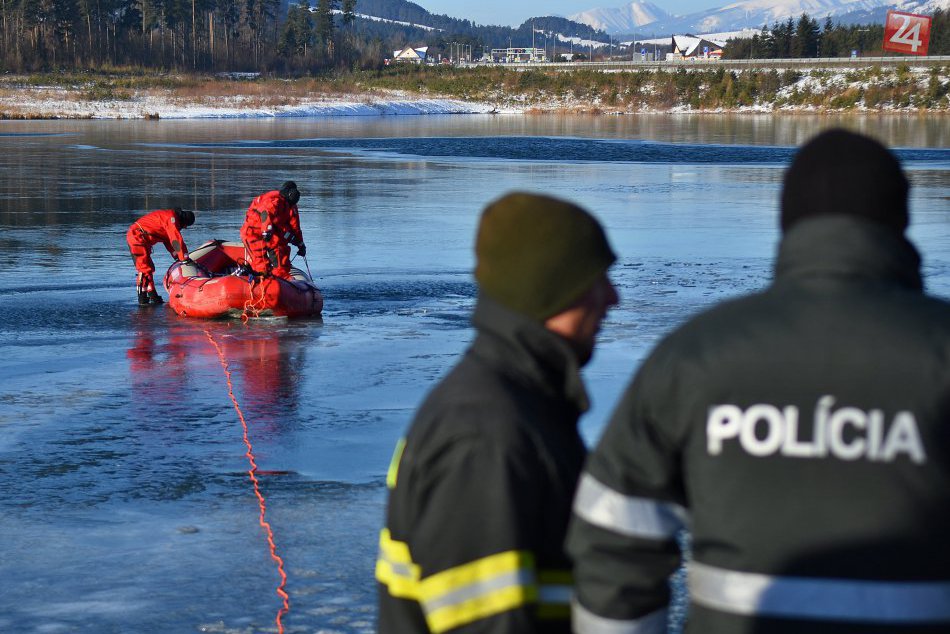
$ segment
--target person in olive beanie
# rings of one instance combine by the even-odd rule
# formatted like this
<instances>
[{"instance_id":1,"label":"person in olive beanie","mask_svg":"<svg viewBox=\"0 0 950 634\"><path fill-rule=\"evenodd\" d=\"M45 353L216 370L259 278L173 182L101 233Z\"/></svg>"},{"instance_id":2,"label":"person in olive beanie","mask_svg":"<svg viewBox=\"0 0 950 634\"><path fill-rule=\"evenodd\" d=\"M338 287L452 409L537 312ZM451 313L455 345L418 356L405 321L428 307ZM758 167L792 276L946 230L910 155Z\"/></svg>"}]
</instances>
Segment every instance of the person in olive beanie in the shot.
<instances>
[{"instance_id":1,"label":"person in olive beanie","mask_svg":"<svg viewBox=\"0 0 950 634\"><path fill-rule=\"evenodd\" d=\"M909 187L907 180L896 157L880 143L868 137L841 129L832 129L818 135L801 148L786 173L781 200L780 224L784 233L802 219L831 214L845 214L863 217L903 233L908 224L907 200ZM850 185L860 183L858 188Z\"/></svg>"},{"instance_id":2,"label":"person in olive beanie","mask_svg":"<svg viewBox=\"0 0 950 634\"><path fill-rule=\"evenodd\" d=\"M513 310L541 321L563 310L582 294L616 259L598 222L587 212L574 204L549 197L523 193L512 193L488 205L482 216L477 235L475 248L477 260L475 275L481 291Z\"/></svg>"},{"instance_id":3,"label":"person in olive beanie","mask_svg":"<svg viewBox=\"0 0 950 634\"><path fill-rule=\"evenodd\" d=\"M606 272L616 258L599 223L581 207L552 197L514 192L489 204L482 215L475 242L475 275L480 291L473 319L478 336L464 356L423 402L406 436L397 445L388 476L389 500L386 525L381 533L376 575L379 585L379 634L546 632L570 633L570 565L563 548L571 501L587 450L576 428L579 417L589 406L579 368L590 359L602 319L619 298Z\"/></svg>"}]
</instances>

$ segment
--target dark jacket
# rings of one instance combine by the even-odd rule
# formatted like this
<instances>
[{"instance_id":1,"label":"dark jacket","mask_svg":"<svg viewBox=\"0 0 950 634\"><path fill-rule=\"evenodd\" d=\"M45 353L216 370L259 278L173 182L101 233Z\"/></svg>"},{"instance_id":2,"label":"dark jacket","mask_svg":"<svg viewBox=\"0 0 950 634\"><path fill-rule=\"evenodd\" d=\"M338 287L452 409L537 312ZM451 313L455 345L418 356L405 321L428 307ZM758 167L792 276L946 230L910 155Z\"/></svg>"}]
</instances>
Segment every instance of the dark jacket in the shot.
<instances>
[{"instance_id":1,"label":"dark jacket","mask_svg":"<svg viewBox=\"0 0 950 634\"><path fill-rule=\"evenodd\" d=\"M684 525L691 533L689 632L706 634L754 632L913 632L950 630L950 388L950 304L923 294L917 250L901 236L874 223L846 216L826 216L797 223L781 242L774 283L764 292L720 305L688 322L659 344L628 389L581 478L568 544L575 565L581 632L603 632L610 625L642 626L641 632L665 632L669 577L681 563L675 535Z\"/></svg>"},{"instance_id":2,"label":"dark jacket","mask_svg":"<svg viewBox=\"0 0 950 634\"><path fill-rule=\"evenodd\" d=\"M482 296L473 316L478 335L460 362L428 396L395 454L387 481L390 490L386 528L382 532L376 575L380 583L379 628L380 634L410 634L421 632L527 633L569 631L570 572L563 546L574 490L586 452L576 424L588 404L576 359L565 342L539 324L510 311Z\"/></svg>"}]
</instances>

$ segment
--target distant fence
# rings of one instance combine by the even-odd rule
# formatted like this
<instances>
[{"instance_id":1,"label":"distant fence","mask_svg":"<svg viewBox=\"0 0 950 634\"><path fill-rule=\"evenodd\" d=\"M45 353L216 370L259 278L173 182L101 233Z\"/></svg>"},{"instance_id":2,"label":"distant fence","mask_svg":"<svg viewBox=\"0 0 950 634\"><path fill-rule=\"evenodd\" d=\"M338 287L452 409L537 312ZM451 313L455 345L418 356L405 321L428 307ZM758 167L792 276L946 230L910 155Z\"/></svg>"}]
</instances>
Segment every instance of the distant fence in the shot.
<instances>
[{"instance_id":1,"label":"distant fence","mask_svg":"<svg viewBox=\"0 0 950 634\"><path fill-rule=\"evenodd\" d=\"M872 66L886 66L931 67L950 66L950 56L887 56L881 57L794 58L784 59L733 59L723 60L700 58L690 58L671 60L642 61L638 60L591 62L545 62L466 64L468 66L478 66L487 65L522 70L541 68L566 71L584 69L589 70L612 71L626 70L630 71L686 68L701 69L705 70L718 68L739 69L857 68Z\"/></svg>"}]
</instances>

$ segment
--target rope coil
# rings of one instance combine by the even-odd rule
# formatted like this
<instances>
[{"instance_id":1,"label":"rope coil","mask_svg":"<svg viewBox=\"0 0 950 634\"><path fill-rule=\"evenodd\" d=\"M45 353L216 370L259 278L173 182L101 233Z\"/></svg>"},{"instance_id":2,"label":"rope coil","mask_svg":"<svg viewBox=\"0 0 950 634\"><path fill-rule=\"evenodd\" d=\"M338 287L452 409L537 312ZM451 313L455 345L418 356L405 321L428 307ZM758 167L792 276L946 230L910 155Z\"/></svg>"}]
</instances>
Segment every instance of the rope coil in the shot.
<instances>
[{"instance_id":1,"label":"rope coil","mask_svg":"<svg viewBox=\"0 0 950 634\"><path fill-rule=\"evenodd\" d=\"M266 296L264 280L268 278L251 275L249 281L249 288L250 298L245 301L241 317L243 323L247 323L249 319L260 317L261 309L265 303ZM259 287L261 292L258 299L254 300L254 291L255 287Z\"/></svg>"}]
</instances>

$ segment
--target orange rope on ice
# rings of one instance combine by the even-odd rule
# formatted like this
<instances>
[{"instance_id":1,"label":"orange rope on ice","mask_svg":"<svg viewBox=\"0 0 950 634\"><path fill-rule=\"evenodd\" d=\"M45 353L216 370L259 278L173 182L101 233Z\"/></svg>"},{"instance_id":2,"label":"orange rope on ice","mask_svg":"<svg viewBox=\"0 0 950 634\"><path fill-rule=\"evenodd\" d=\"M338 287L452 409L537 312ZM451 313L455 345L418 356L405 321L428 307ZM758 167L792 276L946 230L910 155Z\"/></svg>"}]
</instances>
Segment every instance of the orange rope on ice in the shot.
<instances>
[{"instance_id":1,"label":"orange rope on ice","mask_svg":"<svg viewBox=\"0 0 950 634\"><path fill-rule=\"evenodd\" d=\"M234 393L230 368L220 347L209 331L204 332L215 349L227 379L228 394L237 413L243 429L243 439L247 449L246 454L251 468L248 472L259 507L259 525L265 529L271 557L276 563L280 579L276 592L282 599L282 605L276 616L276 623L279 634L283 634L284 630L282 622L283 616L288 613L290 608L289 597L286 588L287 576L285 572L283 559L277 554L277 549L272 528L266 519L266 502L260 490L257 474L259 472L253 452L253 448L249 438L247 423Z\"/></svg>"}]
</instances>

